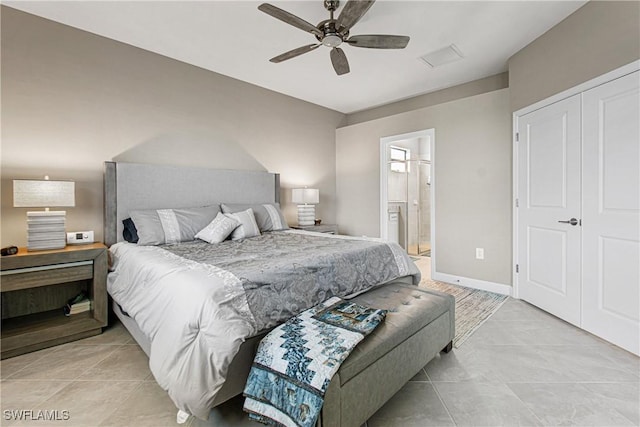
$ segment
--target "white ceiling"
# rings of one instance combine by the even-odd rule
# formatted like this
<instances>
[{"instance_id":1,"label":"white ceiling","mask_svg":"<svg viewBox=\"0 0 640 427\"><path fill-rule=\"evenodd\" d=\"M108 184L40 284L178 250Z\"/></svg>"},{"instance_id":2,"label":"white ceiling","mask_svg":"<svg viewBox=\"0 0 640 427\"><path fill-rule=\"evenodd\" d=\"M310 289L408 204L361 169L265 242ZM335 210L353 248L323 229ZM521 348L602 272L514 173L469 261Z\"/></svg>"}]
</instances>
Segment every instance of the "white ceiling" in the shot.
<instances>
[{"instance_id":1,"label":"white ceiling","mask_svg":"<svg viewBox=\"0 0 640 427\"><path fill-rule=\"evenodd\" d=\"M349 113L449 87L506 71L508 58L583 5L585 1L414 1L378 0L351 30L351 34L397 34L411 36L410 44L403 50L362 49L346 45L342 46L349 60L351 73L341 76L336 76L330 61L328 48L322 46L314 51L278 64L269 62L270 58L291 49L316 42L314 36L262 13L256 8L261 2L243 1L2 1L5 5L154 52L225 75L345 113ZM269 2L292 13L315 25L329 16L321 0ZM425 54L454 43L464 56L462 60L431 69L418 59Z\"/></svg>"}]
</instances>

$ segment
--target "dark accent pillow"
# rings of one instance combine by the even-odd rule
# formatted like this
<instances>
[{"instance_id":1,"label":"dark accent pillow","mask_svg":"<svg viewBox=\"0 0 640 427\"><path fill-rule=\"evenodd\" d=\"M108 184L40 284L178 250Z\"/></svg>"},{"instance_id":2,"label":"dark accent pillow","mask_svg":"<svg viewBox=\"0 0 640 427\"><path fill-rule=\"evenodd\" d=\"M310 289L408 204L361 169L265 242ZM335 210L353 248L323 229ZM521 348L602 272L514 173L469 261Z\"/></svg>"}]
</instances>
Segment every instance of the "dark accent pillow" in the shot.
<instances>
[{"instance_id":1,"label":"dark accent pillow","mask_svg":"<svg viewBox=\"0 0 640 427\"><path fill-rule=\"evenodd\" d=\"M131 218L123 219L123 227L124 225L123 234L123 238L128 242L133 243L137 243L139 239L137 232L136 226Z\"/></svg>"}]
</instances>

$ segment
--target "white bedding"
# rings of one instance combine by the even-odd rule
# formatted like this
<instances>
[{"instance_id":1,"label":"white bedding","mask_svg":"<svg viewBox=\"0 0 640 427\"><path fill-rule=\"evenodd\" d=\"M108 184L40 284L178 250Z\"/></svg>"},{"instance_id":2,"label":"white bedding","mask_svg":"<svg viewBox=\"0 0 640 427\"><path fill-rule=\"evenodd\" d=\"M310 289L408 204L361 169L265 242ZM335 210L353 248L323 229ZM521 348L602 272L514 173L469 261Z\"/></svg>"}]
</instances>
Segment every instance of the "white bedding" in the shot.
<instances>
[{"instance_id":1,"label":"white bedding","mask_svg":"<svg viewBox=\"0 0 640 427\"><path fill-rule=\"evenodd\" d=\"M123 242L112 245L113 270L108 277L108 291L114 299L136 322L151 342L150 368L158 384L167 391L178 408L203 419L207 418L215 395L223 385L228 367L245 338L257 333L239 280L233 275L213 266L201 264L183 259L157 247L142 247Z\"/></svg>"}]
</instances>

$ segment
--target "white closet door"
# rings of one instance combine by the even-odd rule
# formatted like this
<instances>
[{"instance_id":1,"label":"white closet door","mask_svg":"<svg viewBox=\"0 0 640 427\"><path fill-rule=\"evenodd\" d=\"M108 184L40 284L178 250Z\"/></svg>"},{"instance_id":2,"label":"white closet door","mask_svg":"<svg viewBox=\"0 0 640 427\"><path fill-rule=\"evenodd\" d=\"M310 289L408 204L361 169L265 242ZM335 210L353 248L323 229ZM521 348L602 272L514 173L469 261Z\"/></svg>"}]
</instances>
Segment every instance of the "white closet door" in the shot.
<instances>
[{"instance_id":1,"label":"white closet door","mask_svg":"<svg viewBox=\"0 0 640 427\"><path fill-rule=\"evenodd\" d=\"M575 325L580 325L581 296L580 259L581 242L580 221L580 142L580 94L518 117L519 140L518 145L518 249L519 271L518 289L519 297ZM573 217L575 224L559 221L570 221Z\"/></svg>"},{"instance_id":2,"label":"white closet door","mask_svg":"<svg viewBox=\"0 0 640 427\"><path fill-rule=\"evenodd\" d=\"M640 354L640 133L640 101L639 90L640 72L636 72L585 92L583 96L583 305L583 328L636 354Z\"/></svg>"}]
</instances>

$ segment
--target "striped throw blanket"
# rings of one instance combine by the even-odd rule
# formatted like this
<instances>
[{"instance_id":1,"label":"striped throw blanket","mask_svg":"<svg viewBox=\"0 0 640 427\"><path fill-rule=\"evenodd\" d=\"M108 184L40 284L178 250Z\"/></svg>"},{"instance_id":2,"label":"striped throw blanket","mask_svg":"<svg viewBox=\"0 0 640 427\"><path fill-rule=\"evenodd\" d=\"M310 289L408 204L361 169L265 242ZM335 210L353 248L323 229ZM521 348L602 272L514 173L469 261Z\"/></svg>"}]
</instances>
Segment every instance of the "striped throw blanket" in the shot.
<instances>
[{"instance_id":1,"label":"striped throw blanket","mask_svg":"<svg viewBox=\"0 0 640 427\"><path fill-rule=\"evenodd\" d=\"M385 318L387 311L370 308L334 297L292 318L272 331L261 341L244 390L245 400L244 409L252 419L267 424L288 426L310 427L314 426L322 408L324 395L332 377L355 346Z\"/></svg>"}]
</instances>

